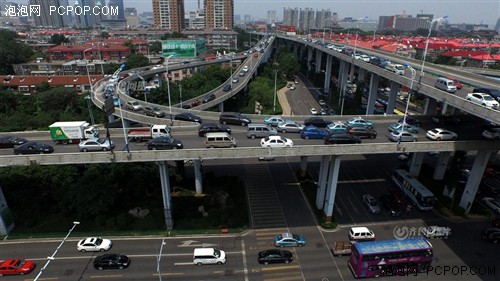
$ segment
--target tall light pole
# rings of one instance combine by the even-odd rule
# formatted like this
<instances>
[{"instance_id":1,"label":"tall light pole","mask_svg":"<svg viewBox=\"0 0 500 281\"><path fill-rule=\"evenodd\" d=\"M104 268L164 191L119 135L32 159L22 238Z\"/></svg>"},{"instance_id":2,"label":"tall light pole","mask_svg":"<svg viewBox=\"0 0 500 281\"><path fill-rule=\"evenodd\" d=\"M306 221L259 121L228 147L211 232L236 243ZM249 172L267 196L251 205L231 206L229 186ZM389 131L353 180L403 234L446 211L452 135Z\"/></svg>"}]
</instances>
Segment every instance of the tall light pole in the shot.
<instances>
[{"instance_id":1,"label":"tall light pole","mask_svg":"<svg viewBox=\"0 0 500 281\"><path fill-rule=\"evenodd\" d=\"M277 88L277 69L274 69L274 75L275 73L274 82L274 95L273 108L273 112L276 112L276 104Z\"/></svg>"},{"instance_id":2,"label":"tall light pole","mask_svg":"<svg viewBox=\"0 0 500 281\"><path fill-rule=\"evenodd\" d=\"M100 41L97 45L99 54L99 58L101 67L101 74L104 75L103 64L102 56L100 51L100 47L101 43Z\"/></svg>"},{"instance_id":3,"label":"tall light pole","mask_svg":"<svg viewBox=\"0 0 500 281\"><path fill-rule=\"evenodd\" d=\"M34 281L37 281L47 267L51 261L55 259L55 256L64 243L76 226L80 224L80 222L76 221L74 221L72 227L56 249L52 255L53 256L47 257L47 261L43 268L41 268L39 274L35 277Z\"/></svg>"},{"instance_id":4,"label":"tall light pole","mask_svg":"<svg viewBox=\"0 0 500 281\"><path fill-rule=\"evenodd\" d=\"M406 107L403 119L403 123L401 126L400 134L400 138L402 137L401 135L403 132L406 125L406 120L408 113L409 106L410 102L412 89L413 87L413 83L416 75L416 71L411 65L407 64L407 68L411 70L411 78L410 87L408 91L408 95L407 100Z\"/></svg>"},{"instance_id":5,"label":"tall light pole","mask_svg":"<svg viewBox=\"0 0 500 281\"><path fill-rule=\"evenodd\" d=\"M421 72L420 70L419 84L421 84L421 80L424 75L424 69L425 61L427 53L429 42L430 37L432 29L433 23L436 22L440 21L447 18L449 16L444 16L433 20L431 20L429 28L423 55L422 57Z\"/></svg>"},{"instance_id":6,"label":"tall light pole","mask_svg":"<svg viewBox=\"0 0 500 281\"><path fill-rule=\"evenodd\" d=\"M95 122L91 106L91 96L89 95L85 96L84 98L87 102L88 112L89 110L89 115L91 120L91 124L94 125L95 123Z\"/></svg>"},{"instance_id":7,"label":"tall light pole","mask_svg":"<svg viewBox=\"0 0 500 281\"><path fill-rule=\"evenodd\" d=\"M126 132L126 128L123 116L122 103L121 99L120 98L120 93L125 94L122 92L121 85L121 84L123 80L121 80L118 84L117 88L118 90L118 97L117 95L118 100L118 104L120 112L120 117L122 125L123 132L125 144L125 148L126 148L128 154L127 157L130 157L130 152L129 148L128 137ZM120 70L122 70L125 68L125 64L123 64L120 66ZM115 72L116 73L119 71Z\"/></svg>"},{"instance_id":8,"label":"tall light pole","mask_svg":"<svg viewBox=\"0 0 500 281\"><path fill-rule=\"evenodd\" d=\"M162 281L162 278L160 268L160 263L162 254L163 246L166 245L165 239L162 239L162 243L160 247L159 254L157 260L157 270L159 278L159 281Z\"/></svg>"},{"instance_id":9,"label":"tall light pole","mask_svg":"<svg viewBox=\"0 0 500 281\"><path fill-rule=\"evenodd\" d=\"M231 96L233 93L233 73L232 71L233 67L232 62L232 58L229 59L230 69L230 80L231 92Z\"/></svg>"},{"instance_id":10,"label":"tall light pole","mask_svg":"<svg viewBox=\"0 0 500 281\"><path fill-rule=\"evenodd\" d=\"M168 71L169 65L169 59L177 54L174 52L166 58L166 70L167 88L168 98L169 106L169 110L171 125L173 121L172 118L171 101L170 91L169 76L169 69Z\"/></svg>"},{"instance_id":11,"label":"tall light pole","mask_svg":"<svg viewBox=\"0 0 500 281\"><path fill-rule=\"evenodd\" d=\"M83 51L83 59L85 60L86 64L86 69L88 77L88 79L90 86L91 96L93 93L93 86L90 75L88 65L88 60L86 59L85 52L93 49L95 47L93 46L90 48L88 48Z\"/></svg>"},{"instance_id":12,"label":"tall light pole","mask_svg":"<svg viewBox=\"0 0 500 281\"><path fill-rule=\"evenodd\" d=\"M180 82L179 85L179 92L180 104L181 109L182 107L182 86Z\"/></svg>"}]
</instances>

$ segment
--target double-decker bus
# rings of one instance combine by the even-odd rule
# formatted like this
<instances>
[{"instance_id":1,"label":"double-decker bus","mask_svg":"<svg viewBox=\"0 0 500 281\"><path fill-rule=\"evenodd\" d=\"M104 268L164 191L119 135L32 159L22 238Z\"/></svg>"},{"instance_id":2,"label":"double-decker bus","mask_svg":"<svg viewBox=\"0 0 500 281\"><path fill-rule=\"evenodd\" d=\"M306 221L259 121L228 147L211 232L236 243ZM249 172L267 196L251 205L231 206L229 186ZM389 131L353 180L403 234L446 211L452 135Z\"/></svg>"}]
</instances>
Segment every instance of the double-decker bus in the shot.
<instances>
[{"instance_id":1,"label":"double-decker bus","mask_svg":"<svg viewBox=\"0 0 500 281\"><path fill-rule=\"evenodd\" d=\"M432 244L423 237L409 238L402 240L389 240L365 242L352 244L351 253L348 264L355 278L362 278L386 276L399 276L426 271L431 264L433 257Z\"/></svg>"},{"instance_id":2,"label":"double-decker bus","mask_svg":"<svg viewBox=\"0 0 500 281\"><path fill-rule=\"evenodd\" d=\"M392 179L394 182L404 194L406 198L410 199L416 207L420 210L431 210L433 207L435 201L435 197L431 191L429 190L415 178L407 171L402 169L397 169L393 172Z\"/></svg>"}]
</instances>

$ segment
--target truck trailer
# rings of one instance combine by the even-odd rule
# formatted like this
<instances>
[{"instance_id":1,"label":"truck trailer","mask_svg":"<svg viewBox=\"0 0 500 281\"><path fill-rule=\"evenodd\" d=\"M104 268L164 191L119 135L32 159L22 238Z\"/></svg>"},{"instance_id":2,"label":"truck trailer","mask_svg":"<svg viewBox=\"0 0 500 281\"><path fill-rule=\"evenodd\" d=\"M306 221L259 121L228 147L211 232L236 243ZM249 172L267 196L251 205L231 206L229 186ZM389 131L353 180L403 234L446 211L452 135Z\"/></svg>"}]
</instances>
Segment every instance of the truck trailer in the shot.
<instances>
[{"instance_id":1,"label":"truck trailer","mask_svg":"<svg viewBox=\"0 0 500 281\"><path fill-rule=\"evenodd\" d=\"M81 141L91 138L98 138L99 134L98 130L94 126L90 126L88 122L84 121L71 121L67 122L56 122L49 126L49 129L52 140L57 144L79 143Z\"/></svg>"}]
</instances>

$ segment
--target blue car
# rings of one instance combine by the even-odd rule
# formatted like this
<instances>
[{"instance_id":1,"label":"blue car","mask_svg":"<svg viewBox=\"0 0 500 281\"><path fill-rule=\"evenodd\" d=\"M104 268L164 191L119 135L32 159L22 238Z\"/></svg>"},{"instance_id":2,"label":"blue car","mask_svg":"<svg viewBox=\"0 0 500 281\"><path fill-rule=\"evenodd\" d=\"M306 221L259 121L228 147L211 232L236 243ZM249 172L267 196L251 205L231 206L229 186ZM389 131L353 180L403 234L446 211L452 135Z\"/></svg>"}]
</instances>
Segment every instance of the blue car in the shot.
<instances>
[{"instance_id":1,"label":"blue car","mask_svg":"<svg viewBox=\"0 0 500 281\"><path fill-rule=\"evenodd\" d=\"M304 236L290 233L281 233L283 234L278 234L274 236L274 246L279 247L287 247L285 246L294 247L300 247L305 246L306 242Z\"/></svg>"},{"instance_id":2,"label":"blue car","mask_svg":"<svg viewBox=\"0 0 500 281\"><path fill-rule=\"evenodd\" d=\"M415 126L407 124L403 125L402 123L392 123L394 124L390 124L388 130L391 132L398 132L405 131L416 134L417 133L419 132L419 128Z\"/></svg>"},{"instance_id":3,"label":"blue car","mask_svg":"<svg viewBox=\"0 0 500 281\"><path fill-rule=\"evenodd\" d=\"M318 127L312 126L307 126L302 130L300 134L302 139L323 139L329 135L328 131L326 130L319 129Z\"/></svg>"},{"instance_id":4,"label":"blue car","mask_svg":"<svg viewBox=\"0 0 500 281\"><path fill-rule=\"evenodd\" d=\"M373 122L371 121L366 120L360 117L355 117L357 118L352 118L347 120L347 125L351 127L357 127L361 126L362 127L366 127L370 129L373 128Z\"/></svg>"}]
</instances>

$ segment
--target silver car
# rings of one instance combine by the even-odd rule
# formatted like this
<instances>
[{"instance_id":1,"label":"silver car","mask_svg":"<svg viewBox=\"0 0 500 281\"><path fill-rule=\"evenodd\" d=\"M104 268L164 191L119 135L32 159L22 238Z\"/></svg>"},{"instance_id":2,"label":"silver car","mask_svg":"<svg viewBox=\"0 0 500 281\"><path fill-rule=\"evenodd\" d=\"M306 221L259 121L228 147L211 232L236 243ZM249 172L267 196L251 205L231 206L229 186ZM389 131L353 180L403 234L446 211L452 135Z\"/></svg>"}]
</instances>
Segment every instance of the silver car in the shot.
<instances>
[{"instance_id":1,"label":"silver car","mask_svg":"<svg viewBox=\"0 0 500 281\"><path fill-rule=\"evenodd\" d=\"M370 212L376 214L380 213L380 208L379 204L375 198L372 195L366 194L362 197L363 202L367 207Z\"/></svg>"},{"instance_id":2,"label":"silver car","mask_svg":"<svg viewBox=\"0 0 500 281\"><path fill-rule=\"evenodd\" d=\"M277 128L278 131L284 133L290 132L299 133L304 129L304 125L303 125L291 120L285 120L285 122L279 122Z\"/></svg>"},{"instance_id":3,"label":"silver car","mask_svg":"<svg viewBox=\"0 0 500 281\"><path fill-rule=\"evenodd\" d=\"M417 135L411 133L404 131L406 132L399 133L401 132L391 132L389 135L389 140L396 142L396 141L405 142L416 142L417 140Z\"/></svg>"},{"instance_id":4,"label":"silver car","mask_svg":"<svg viewBox=\"0 0 500 281\"><path fill-rule=\"evenodd\" d=\"M110 142L109 140L102 138L91 138L79 143L79 148L81 152L96 151L107 151L111 150L115 147L113 142Z\"/></svg>"}]
</instances>

